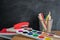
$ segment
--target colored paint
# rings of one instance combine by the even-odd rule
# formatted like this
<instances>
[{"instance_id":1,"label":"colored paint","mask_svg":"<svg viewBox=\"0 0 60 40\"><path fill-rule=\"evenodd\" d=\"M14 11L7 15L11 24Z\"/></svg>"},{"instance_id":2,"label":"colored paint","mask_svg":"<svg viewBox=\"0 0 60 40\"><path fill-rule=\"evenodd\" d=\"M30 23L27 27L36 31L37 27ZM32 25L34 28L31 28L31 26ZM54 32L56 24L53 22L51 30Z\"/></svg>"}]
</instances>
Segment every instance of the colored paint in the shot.
<instances>
[{"instance_id":1,"label":"colored paint","mask_svg":"<svg viewBox=\"0 0 60 40\"><path fill-rule=\"evenodd\" d=\"M46 37L45 40L51 40L51 38L50 37Z\"/></svg>"},{"instance_id":2,"label":"colored paint","mask_svg":"<svg viewBox=\"0 0 60 40\"><path fill-rule=\"evenodd\" d=\"M33 35L33 33L31 32L29 32L28 35Z\"/></svg>"},{"instance_id":3,"label":"colored paint","mask_svg":"<svg viewBox=\"0 0 60 40\"><path fill-rule=\"evenodd\" d=\"M37 34L41 34L40 30L39 32L38 30Z\"/></svg>"},{"instance_id":4,"label":"colored paint","mask_svg":"<svg viewBox=\"0 0 60 40\"><path fill-rule=\"evenodd\" d=\"M48 36L53 36L53 34L49 34Z\"/></svg>"},{"instance_id":5,"label":"colored paint","mask_svg":"<svg viewBox=\"0 0 60 40\"><path fill-rule=\"evenodd\" d=\"M33 34L34 37L37 37L39 35L37 34Z\"/></svg>"},{"instance_id":6,"label":"colored paint","mask_svg":"<svg viewBox=\"0 0 60 40\"><path fill-rule=\"evenodd\" d=\"M27 33L29 32L22 32L26 34Z\"/></svg>"},{"instance_id":7,"label":"colored paint","mask_svg":"<svg viewBox=\"0 0 60 40\"><path fill-rule=\"evenodd\" d=\"M19 30L18 32L23 32L23 30Z\"/></svg>"},{"instance_id":8,"label":"colored paint","mask_svg":"<svg viewBox=\"0 0 60 40\"><path fill-rule=\"evenodd\" d=\"M44 36L39 36L39 38L44 38Z\"/></svg>"},{"instance_id":9,"label":"colored paint","mask_svg":"<svg viewBox=\"0 0 60 40\"><path fill-rule=\"evenodd\" d=\"M36 30L32 30L32 32L38 32Z\"/></svg>"}]
</instances>

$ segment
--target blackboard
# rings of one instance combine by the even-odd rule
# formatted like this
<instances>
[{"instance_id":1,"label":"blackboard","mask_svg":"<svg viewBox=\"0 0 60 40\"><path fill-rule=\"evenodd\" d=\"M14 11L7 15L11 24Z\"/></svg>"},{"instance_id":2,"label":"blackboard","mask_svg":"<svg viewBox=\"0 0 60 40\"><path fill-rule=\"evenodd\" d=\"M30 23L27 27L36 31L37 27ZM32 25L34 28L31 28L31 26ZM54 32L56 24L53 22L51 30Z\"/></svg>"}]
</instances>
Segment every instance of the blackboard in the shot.
<instances>
[{"instance_id":1,"label":"blackboard","mask_svg":"<svg viewBox=\"0 0 60 40\"><path fill-rule=\"evenodd\" d=\"M0 7L1 8L1 13L0 13L0 24L2 29L3 27L11 27L13 24L17 23L23 20L23 21L26 21L26 20L29 21L30 19L32 19L32 18L36 18L37 15L38 15L39 12L44 12L46 16L46 14L48 14L49 11L51 11L53 20L54 19L54 22L53 22L53 28L52 28L53 30L57 30L57 29L60 30L60 27L59 26L60 26L60 18L59 17L60 17L60 0L0 0L1 6ZM25 19L25 18L28 18L28 19ZM26 15L28 15L27 17ZM21 20L21 18L23 19ZM23 15L23 14L25 14ZM37 22L37 21L35 20ZM58 28L56 29L56 28ZM25 15L25 16L24 16ZM32 15L32 16L31 15ZM37 23L36 24L37 24Z\"/></svg>"}]
</instances>

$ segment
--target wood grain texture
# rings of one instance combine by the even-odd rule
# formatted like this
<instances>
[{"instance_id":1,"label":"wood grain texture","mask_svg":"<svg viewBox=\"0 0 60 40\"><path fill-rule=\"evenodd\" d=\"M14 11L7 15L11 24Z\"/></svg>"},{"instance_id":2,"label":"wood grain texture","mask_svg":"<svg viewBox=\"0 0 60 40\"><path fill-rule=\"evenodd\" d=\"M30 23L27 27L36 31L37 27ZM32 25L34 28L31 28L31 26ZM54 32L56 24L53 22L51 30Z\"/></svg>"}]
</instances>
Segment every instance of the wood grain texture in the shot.
<instances>
[{"instance_id":1,"label":"wood grain texture","mask_svg":"<svg viewBox=\"0 0 60 40\"><path fill-rule=\"evenodd\" d=\"M24 36L20 35L18 35L14 36L11 40L35 40L35 39Z\"/></svg>"}]
</instances>

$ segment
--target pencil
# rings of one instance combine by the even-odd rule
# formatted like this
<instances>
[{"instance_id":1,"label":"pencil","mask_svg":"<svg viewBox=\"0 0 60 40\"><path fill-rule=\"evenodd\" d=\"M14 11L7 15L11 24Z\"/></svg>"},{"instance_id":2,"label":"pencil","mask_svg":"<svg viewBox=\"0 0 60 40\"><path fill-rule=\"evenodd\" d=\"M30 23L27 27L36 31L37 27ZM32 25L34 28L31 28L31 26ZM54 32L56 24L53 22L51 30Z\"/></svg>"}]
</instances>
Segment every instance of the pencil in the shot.
<instances>
[{"instance_id":1,"label":"pencil","mask_svg":"<svg viewBox=\"0 0 60 40\"><path fill-rule=\"evenodd\" d=\"M42 13L40 13L38 17L39 17L39 19L41 22L46 32L46 30L47 30L45 22L44 17Z\"/></svg>"}]
</instances>

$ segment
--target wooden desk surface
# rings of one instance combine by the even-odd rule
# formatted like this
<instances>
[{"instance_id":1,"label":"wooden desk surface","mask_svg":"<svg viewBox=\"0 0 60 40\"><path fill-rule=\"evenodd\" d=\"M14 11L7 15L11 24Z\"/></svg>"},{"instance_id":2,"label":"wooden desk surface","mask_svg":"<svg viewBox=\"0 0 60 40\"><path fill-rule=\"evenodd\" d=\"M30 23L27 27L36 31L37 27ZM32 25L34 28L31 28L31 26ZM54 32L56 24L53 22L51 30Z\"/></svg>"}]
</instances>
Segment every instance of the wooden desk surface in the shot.
<instances>
[{"instance_id":1,"label":"wooden desk surface","mask_svg":"<svg viewBox=\"0 0 60 40\"><path fill-rule=\"evenodd\" d=\"M60 37L60 31L51 31L53 32L57 35L59 35Z\"/></svg>"},{"instance_id":2,"label":"wooden desk surface","mask_svg":"<svg viewBox=\"0 0 60 40\"><path fill-rule=\"evenodd\" d=\"M13 37L12 40L36 40L32 38L31 38L21 35L17 35Z\"/></svg>"},{"instance_id":3,"label":"wooden desk surface","mask_svg":"<svg viewBox=\"0 0 60 40\"><path fill-rule=\"evenodd\" d=\"M55 34L60 36L60 31L53 31ZM60 40L60 38L53 37L53 40Z\"/></svg>"},{"instance_id":4,"label":"wooden desk surface","mask_svg":"<svg viewBox=\"0 0 60 40\"><path fill-rule=\"evenodd\" d=\"M13 37L12 40L36 40L34 39L30 38L22 36L23 35L19 36L21 35L17 35ZM52 36L53 40L60 40L60 38L53 37ZM54 32L59 35L60 35L60 31L52 31Z\"/></svg>"}]
</instances>

